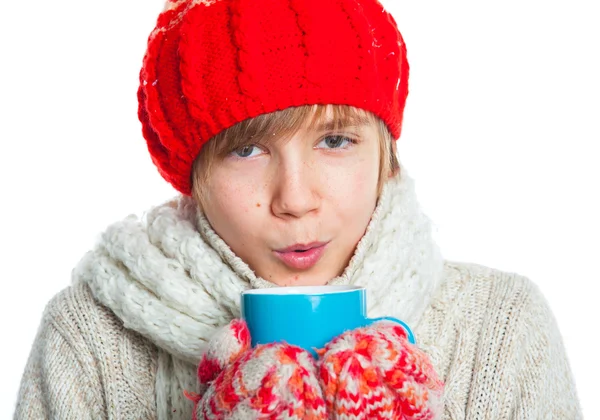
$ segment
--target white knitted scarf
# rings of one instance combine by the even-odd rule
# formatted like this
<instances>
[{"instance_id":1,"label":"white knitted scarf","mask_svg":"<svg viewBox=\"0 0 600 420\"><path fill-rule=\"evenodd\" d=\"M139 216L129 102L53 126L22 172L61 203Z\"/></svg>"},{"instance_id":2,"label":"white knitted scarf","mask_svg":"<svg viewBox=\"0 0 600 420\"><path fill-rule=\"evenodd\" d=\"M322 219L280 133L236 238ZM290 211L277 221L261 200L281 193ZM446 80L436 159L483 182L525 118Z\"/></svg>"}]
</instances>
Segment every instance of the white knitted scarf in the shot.
<instances>
[{"instance_id":1,"label":"white knitted scarf","mask_svg":"<svg viewBox=\"0 0 600 420\"><path fill-rule=\"evenodd\" d=\"M186 418L191 412L181 394L181 388L195 389L194 369L215 329L240 316L240 293L246 289L272 287L272 283L258 277L216 234L191 197L179 196L172 200L151 209L141 219L133 215L108 227L93 250L88 252L73 271L73 283L84 282L88 284L97 300L111 309L124 323L125 327L136 331L156 344L159 349L157 388L158 419L173 418L172 407L182 414L176 418ZM412 180L402 166L400 175L386 183L366 232L357 246L355 253L342 275L331 280L328 284L353 284L367 287L369 317L392 316L402 319L415 329L442 277L443 258L434 240L430 220L420 209Z\"/></svg>"}]
</instances>

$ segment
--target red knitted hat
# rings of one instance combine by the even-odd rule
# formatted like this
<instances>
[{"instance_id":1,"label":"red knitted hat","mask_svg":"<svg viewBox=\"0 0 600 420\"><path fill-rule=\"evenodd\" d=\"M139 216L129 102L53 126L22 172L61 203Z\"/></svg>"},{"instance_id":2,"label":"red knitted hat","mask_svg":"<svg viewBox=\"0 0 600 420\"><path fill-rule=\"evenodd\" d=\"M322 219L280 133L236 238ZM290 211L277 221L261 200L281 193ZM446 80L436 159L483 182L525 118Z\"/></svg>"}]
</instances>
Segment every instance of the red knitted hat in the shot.
<instances>
[{"instance_id":1,"label":"red knitted hat","mask_svg":"<svg viewBox=\"0 0 600 420\"><path fill-rule=\"evenodd\" d=\"M152 159L162 176L183 194L190 195L192 165L203 145L216 134L246 119L294 106L321 104L344 104L367 110L380 117L387 125L394 138L400 137L404 106L408 92L409 69L404 42L393 17L375 0L169 0L150 36L140 75L138 114Z\"/></svg>"}]
</instances>

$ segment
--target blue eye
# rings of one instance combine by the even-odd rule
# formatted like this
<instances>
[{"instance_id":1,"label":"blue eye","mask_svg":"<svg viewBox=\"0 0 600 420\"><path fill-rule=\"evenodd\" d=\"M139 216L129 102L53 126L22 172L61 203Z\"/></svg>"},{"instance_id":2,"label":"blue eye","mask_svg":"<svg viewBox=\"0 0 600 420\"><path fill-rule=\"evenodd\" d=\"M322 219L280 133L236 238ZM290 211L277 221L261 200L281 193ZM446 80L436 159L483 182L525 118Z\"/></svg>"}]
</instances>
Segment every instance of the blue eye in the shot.
<instances>
[{"instance_id":1,"label":"blue eye","mask_svg":"<svg viewBox=\"0 0 600 420\"><path fill-rule=\"evenodd\" d=\"M257 155L261 153L261 149L254 145L248 145L240 148L232 152L236 157L245 158L252 157ZM255 152L259 152L260 153L255 153Z\"/></svg>"},{"instance_id":2,"label":"blue eye","mask_svg":"<svg viewBox=\"0 0 600 420\"><path fill-rule=\"evenodd\" d=\"M346 136L340 135L329 135L322 140L319 144L325 143L326 148L335 149L343 148L348 145L349 142L353 144L357 142L356 141Z\"/></svg>"}]
</instances>

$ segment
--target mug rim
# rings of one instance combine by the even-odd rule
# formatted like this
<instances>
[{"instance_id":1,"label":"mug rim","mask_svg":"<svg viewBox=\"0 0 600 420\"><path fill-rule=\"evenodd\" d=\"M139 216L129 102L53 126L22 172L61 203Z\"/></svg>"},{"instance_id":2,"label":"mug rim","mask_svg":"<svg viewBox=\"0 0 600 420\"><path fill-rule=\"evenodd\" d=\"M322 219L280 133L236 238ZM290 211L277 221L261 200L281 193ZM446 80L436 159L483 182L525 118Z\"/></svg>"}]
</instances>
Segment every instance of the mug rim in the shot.
<instances>
[{"instance_id":1,"label":"mug rim","mask_svg":"<svg viewBox=\"0 0 600 420\"><path fill-rule=\"evenodd\" d=\"M366 287L351 285L334 285L330 286L324 285L326 286L298 286L276 287L260 289L249 289L242 292L242 296L294 296L305 295L312 296L345 293L366 290Z\"/></svg>"}]
</instances>

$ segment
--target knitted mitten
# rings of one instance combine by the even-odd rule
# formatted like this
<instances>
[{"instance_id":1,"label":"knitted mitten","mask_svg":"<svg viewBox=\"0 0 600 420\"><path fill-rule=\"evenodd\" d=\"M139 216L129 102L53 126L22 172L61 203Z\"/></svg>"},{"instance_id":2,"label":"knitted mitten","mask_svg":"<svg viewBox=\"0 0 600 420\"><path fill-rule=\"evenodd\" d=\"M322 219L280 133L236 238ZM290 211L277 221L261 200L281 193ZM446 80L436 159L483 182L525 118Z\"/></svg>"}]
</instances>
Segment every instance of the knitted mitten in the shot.
<instances>
[{"instance_id":1,"label":"knitted mitten","mask_svg":"<svg viewBox=\"0 0 600 420\"><path fill-rule=\"evenodd\" d=\"M331 417L339 420L354 419L436 419L442 417L442 403L443 383L438 377L431 364L427 355L417 347L408 342L406 331L400 325L389 322L378 322L371 326L347 332L336 338L323 349L319 350L320 358L318 366L328 411Z\"/></svg>"},{"instance_id":2,"label":"knitted mitten","mask_svg":"<svg viewBox=\"0 0 600 420\"><path fill-rule=\"evenodd\" d=\"M198 367L198 378L200 382L202 395L185 394L195 402L193 419L304 419L323 420L327 418L325 403L316 373L316 366L313 357L303 349L282 343L268 344L250 348L250 335L244 321L235 320L218 332L208 345L208 350Z\"/></svg>"}]
</instances>

